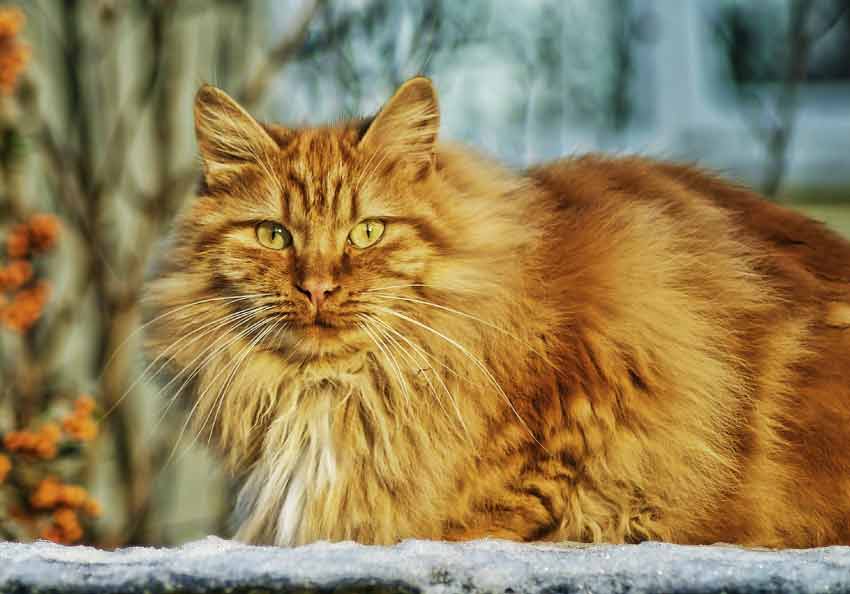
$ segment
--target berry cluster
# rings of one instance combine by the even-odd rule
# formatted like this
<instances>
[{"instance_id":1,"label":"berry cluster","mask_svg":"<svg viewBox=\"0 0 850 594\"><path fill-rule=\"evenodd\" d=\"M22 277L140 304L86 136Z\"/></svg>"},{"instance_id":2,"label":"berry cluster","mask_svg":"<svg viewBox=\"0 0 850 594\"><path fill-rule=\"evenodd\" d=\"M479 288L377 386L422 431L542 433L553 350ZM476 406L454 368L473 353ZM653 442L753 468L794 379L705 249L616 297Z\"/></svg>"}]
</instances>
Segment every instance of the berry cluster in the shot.
<instances>
[{"instance_id":1,"label":"berry cluster","mask_svg":"<svg viewBox=\"0 0 850 594\"><path fill-rule=\"evenodd\" d=\"M21 10L15 7L1 7L0 12L0 92L7 95L11 94L15 89L19 75L25 67L30 57L30 50L28 46L20 41L18 36L25 23L25 15Z\"/></svg>"},{"instance_id":2,"label":"berry cluster","mask_svg":"<svg viewBox=\"0 0 850 594\"><path fill-rule=\"evenodd\" d=\"M44 281L36 279L33 270L32 258L44 253L55 247L61 226L55 216L47 214L35 214L26 222L12 226L6 238L6 255L9 263L0 268L0 326L21 333L28 331L40 317L50 294L50 285Z\"/></svg>"},{"instance_id":3,"label":"berry cluster","mask_svg":"<svg viewBox=\"0 0 850 594\"><path fill-rule=\"evenodd\" d=\"M75 400L69 412L57 422L44 423L38 429L7 432L2 438L4 453L0 453L0 501L6 502L5 514L0 508L0 525L4 516L16 524L16 534L32 538L45 538L61 544L72 544L80 541L85 534L82 518L92 520L100 515L101 507L82 486L61 481L53 472L60 467L52 465L65 451L74 452L84 442L90 441L97 436L98 426L92 416L95 409L95 399L84 395Z\"/></svg>"}]
</instances>

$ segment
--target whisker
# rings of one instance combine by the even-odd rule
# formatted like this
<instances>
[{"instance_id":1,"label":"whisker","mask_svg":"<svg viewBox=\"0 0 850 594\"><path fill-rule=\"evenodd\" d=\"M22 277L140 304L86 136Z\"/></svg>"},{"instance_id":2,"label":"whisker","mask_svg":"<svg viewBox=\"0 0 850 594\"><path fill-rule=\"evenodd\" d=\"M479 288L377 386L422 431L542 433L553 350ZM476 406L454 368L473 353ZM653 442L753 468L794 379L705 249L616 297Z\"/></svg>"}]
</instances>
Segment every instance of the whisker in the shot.
<instances>
[{"instance_id":1,"label":"whisker","mask_svg":"<svg viewBox=\"0 0 850 594\"><path fill-rule=\"evenodd\" d=\"M215 384L215 382L221 374L230 369L230 371L219 393L216 397L200 428L195 432L195 436L186 451L188 451L196 443L198 438L203 432L210 417L224 399L227 391L241 366L257 345L269 334L275 329L275 322L270 320L267 327L264 327L256 337L248 342L247 346L242 349L232 361L224 366L210 381L208 386L197 398L196 407L201 401L207 393ZM210 439L214 428L215 427L211 428Z\"/></svg>"},{"instance_id":2,"label":"whisker","mask_svg":"<svg viewBox=\"0 0 850 594\"><path fill-rule=\"evenodd\" d=\"M210 444L219 416L224 399L226 394L236 377L238 370L242 363L241 361L233 370L226 380L219 394L214 402L215 412L213 416L213 421L207 441L208 445ZM276 340L285 329L289 327L288 323L284 322L277 325L278 329L273 340ZM204 426L206 425L207 419L204 419ZM272 326L270 331L275 329L275 326ZM264 335L256 344L266 336ZM201 431L204 429L202 425ZM247 355L242 359L247 358Z\"/></svg>"},{"instance_id":3,"label":"whisker","mask_svg":"<svg viewBox=\"0 0 850 594\"><path fill-rule=\"evenodd\" d=\"M378 418L379 416L376 410L373 402L370 399L366 398L362 400L363 404L367 407L374 418ZM360 322L358 325L367 335L374 344L382 351L381 347L372 334L368 330L363 322ZM396 418L396 425L400 421ZM386 436L383 437L386 443ZM391 371L394 371L391 366ZM383 356L386 358L386 355Z\"/></svg>"},{"instance_id":4,"label":"whisker","mask_svg":"<svg viewBox=\"0 0 850 594\"><path fill-rule=\"evenodd\" d=\"M188 308L211 302L220 301L237 301L254 298L271 296L275 293L268 292L262 293L232 296L208 298L192 302L170 309L147 322L141 325L128 335L115 349L113 353L104 365L99 378L101 378L119 352L126 344L131 339L150 325L171 315L173 315Z\"/></svg>"},{"instance_id":5,"label":"whisker","mask_svg":"<svg viewBox=\"0 0 850 594\"><path fill-rule=\"evenodd\" d=\"M410 284L392 285L384 287L378 287L367 289L365 289L361 292L368 293L385 290L404 288L427 287L429 288L442 289L442 288L436 285L420 283L412 283Z\"/></svg>"},{"instance_id":6,"label":"whisker","mask_svg":"<svg viewBox=\"0 0 850 594\"><path fill-rule=\"evenodd\" d=\"M445 416L448 420L452 418L445 406L442 399L439 395L427 371L434 371L437 379L448 396L453 405L457 419L463 429L463 434L470 443L472 442L469 432L454 398L444 381L436 371L421 354L418 362L407 349L404 349L397 339L387 332L387 330L376 326L372 329L379 332L393 344L412 364L412 368L418 370L417 373L427 372L422 375L427 384L432 395ZM375 317L369 317L374 322L378 322L386 326L388 325ZM396 333L404 339L412 349L412 343L399 333ZM424 364L426 368L420 366Z\"/></svg>"},{"instance_id":7,"label":"whisker","mask_svg":"<svg viewBox=\"0 0 850 594\"><path fill-rule=\"evenodd\" d=\"M430 370L436 371L427 361L426 356L433 359L444 368L454 374L457 378L462 377L449 367L428 353L393 327L393 326L376 316L369 316L373 321L385 327L387 331L392 332L412 348L420 356L422 361L427 365ZM451 391L439 373L435 373L435 378L437 379L448 396L460 424L467 439L471 442L472 440L471 435L455 398ZM448 413L442 403L442 399L437 397L441 407L448 417ZM424 376L430 387L432 385L427 374Z\"/></svg>"},{"instance_id":8,"label":"whisker","mask_svg":"<svg viewBox=\"0 0 850 594\"><path fill-rule=\"evenodd\" d=\"M484 319L453 308L435 303L425 300L409 297L379 293L375 293L376 297L396 300L420 304L439 309L480 323L499 332L508 337L518 342L535 354L539 356L543 361L554 369L559 370L549 359L547 355L539 351L517 336L509 331Z\"/></svg>"},{"instance_id":9,"label":"whisker","mask_svg":"<svg viewBox=\"0 0 850 594\"><path fill-rule=\"evenodd\" d=\"M526 422L519 413L511 401L498 382L487 367L465 347L455 340L417 320L388 308L379 308L384 312L404 320L432 333L441 338L456 348L462 353L477 367L481 370L497 390L520 422L526 429L532 438L544 451L548 452L544 445L538 440Z\"/></svg>"},{"instance_id":10,"label":"whisker","mask_svg":"<svg viewBox=\"0 0 850 594\"><path fill-rule=\"evenodd\" d=\"M273 403L270 403L270 405L258 415L258 417L254 422L249 430L249 432L256 428L261 419L267 418L273 409ZM305 338L299 338L292 346L289 353L280 365L282 366L289 362L293 356L297 351L298 346L304 342Z\"/></svg>"},{"instance_id":11,"label":"whisker","mask_svg":"<svg viewBox=\"0 0 850 594\"><path fill-rule=\"evenodd\" d=\"M242 310L211 321L179 338L149 363L134 382L129 386L115 402L100 418L101 422L114 412L114 411L140 382L144 379L150 370L161 360L171 353L148 379L156 377L162 370L177 354L177 347L185 341L202 330L206 330L188 343L193 344L205 336L213 332L224 324L249 316L269 306L257 306L246 310Z\"/></svg>"},{"instance_id":12,"label":"whisker","mask_svg":"<svg viewBox=\"0 0 850 594\"><path fill-rule=\"evenodd\" d=\"M478 387L482 384L473 381L469 378L462 375L441 360L437 357L413 342L409 342L410 346L418 351L422 356L426 357L442 368L460 381ZM372 316L371 319L383 325L400 337L405 338L399 331L388 323L377 316Z\"/></svg>"},{"instance_id":13,"label":"whisker","mask_svg":"<svg viewBox=\"0 0 850 594\"><path fill-rule=\"evenodd\" d=\"M171 453L163 466L167 467L173 458L176 452L183 435L195 412L202 401L204 396L217 378L230 366L228 365L219 370L210 382L209 385L196 400L181 428L180 432ZM223 351L232 344L248 335L255 330L272 322L268 320L261 320L243 331L218 350L205 360L204 364L214 356ZM181 388L186 385L185 381Z\"/></svg>"},{"instance_id":14,"label":"whisker","mask_svg":"<svg viewBox=\"0 0 850 594\"><path fill-rule=\"evenodd\" d=\"M385 347L382 340L377 336L366 321L361 323L361 327L379 348L391 366L397 378L409 411L411 404L411 399L408 384L400 367L396 359Z\"/></svg>"},{"instance_id":15,"label":"whisker","mask_svg":"<svg viewBox=\"0 0 850 594\"><path fill-rule=\"evenodd\" d=\"M167 405L162 412L152 431L156 429L165 417L177 398L192 379L197 376L205 365L213 358L241 338L247 335L267 320L260 320L259 322L255 322L224 344L220 346L215 343L213 343L194 358L157 393L161 393L166 389L184 373L192 367L198 359L205 355L204 360L199 363L191 373L183 382L173 396L171 396ZM252 321L250 317L242 320L229 329L229 332L233 332L238 328Z\"/></svg>"},{"instance_id":16,"label":"whisker","mask_svg":"<svg viewBox=\"0 0 850 594\"><path fill-rule=\"evenodd\" d=\"M163 386L163 390L167 389L170 385L176 381L185 373L192 368L197 361L218 347L214 340L207 348L203 349L185 365ZM249 312L235 320L231 320L230 327L226 329L229 333L239 328L256 321L254 315L265 313L274 307L272 306L262 306ZM207 363L212 355L210 355L196 367L196 372L200 371L201 366ZM197 373L193 373L188 379L190 380ZM224 329L224 327L220 327L216 329Z\"/></svg>"}]
</instances>

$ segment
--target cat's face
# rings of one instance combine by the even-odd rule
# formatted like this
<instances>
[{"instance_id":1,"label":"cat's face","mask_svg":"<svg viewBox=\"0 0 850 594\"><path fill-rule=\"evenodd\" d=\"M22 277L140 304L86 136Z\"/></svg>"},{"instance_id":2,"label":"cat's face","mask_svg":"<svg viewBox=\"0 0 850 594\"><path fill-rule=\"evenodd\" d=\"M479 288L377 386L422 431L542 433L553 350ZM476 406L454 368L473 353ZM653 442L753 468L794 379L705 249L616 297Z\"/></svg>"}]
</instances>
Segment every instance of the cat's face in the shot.
<instances>
[{"instance_id":1,"label":"cat's face","mask_svg":"<svg viewBox=\"0 0 850 594\"><path fill-rule=\"evenodd\" d=\"M200 90L196 104L196 127L205 171L203 189L180 220L171 269L164 280L173 299L208 302L186 308L192 328L221 319L221 327L248 340L256 339L255 348L323 357L361 348L379 330L372 321L387 304L385 294L403 295L434 282L429 264L451 243L450 233L440 225L439 205L427 198L435 192L434 147L438 122L436 100L430 82L416 78L401 89L372 122L300 131L260 126L230 98L209 86Z\"/></svg>"}]
</instances>

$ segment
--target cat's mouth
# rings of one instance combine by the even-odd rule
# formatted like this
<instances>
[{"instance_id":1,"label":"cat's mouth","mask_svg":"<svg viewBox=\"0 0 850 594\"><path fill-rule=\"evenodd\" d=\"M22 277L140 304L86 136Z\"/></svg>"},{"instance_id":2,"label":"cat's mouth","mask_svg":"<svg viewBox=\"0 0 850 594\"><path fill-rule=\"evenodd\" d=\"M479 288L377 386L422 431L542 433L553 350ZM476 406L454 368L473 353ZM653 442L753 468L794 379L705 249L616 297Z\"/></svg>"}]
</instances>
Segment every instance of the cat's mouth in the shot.
<instances>
[{"instance_id":1,"label":"cat's mouth","mask_svg":"<svg viewBox=\"0 0 850 594\"><path fill-rule=\"evenodd\" d=\"M338 329L333 324L326 320L320 317L317 317L312 325L319 328L328 329Z\"/></svg>"},{"instance_id":2,"label":"cat's mouth","mask_svg":"<svg viewBox=\"0 0 850 594\"><path fill-rule=\"evenodd\" d=\"M308 342L316 341L326 343L333 340L338 340L349 331L353 329L352 325L347 324L343 321L320 313L311 319L305 320L301 323L293 327L294 331L302 336Z\"/></svg>"},{"instance_id":3,"label":"cat's mouth","mask_svg":"<svg viewBox=\"0 0 850 594\"><path fill-rule=\"evenodd\" d=\"M327 320L299 324L291 328L292 344L286 350L286 358L292 358L292 351L299 353L301 364L308 364L312 361L327 361L343 359L348 359L361 352L368 343L362 335L362 330L355 325L345 323L338 321L334 323Z\"/></svg>"},{"instance_id":4,"label":"cat's mouth","mask_svg":"<svg viewBox=\"0 0 850 594\"><path fill-rule=\"evenodd\" d=\"M319 311L305 317L296 328L303 332L310 333L315 333L330 334L337 333L345 326L339 320L325 312Z\"/></svg>"},{"instance_id":5,"label":"cat's mouth","mask_svg":"<svg viewBox=\"0 0 850 594\"><path fill-rule=\"evenodd\" d=\"M338 327L325 322L326 323L317 323L307 324L297 329L306 337L309 338L319 339L336 338L341 334L342 329Z\"/></svg>"}]
</instances>

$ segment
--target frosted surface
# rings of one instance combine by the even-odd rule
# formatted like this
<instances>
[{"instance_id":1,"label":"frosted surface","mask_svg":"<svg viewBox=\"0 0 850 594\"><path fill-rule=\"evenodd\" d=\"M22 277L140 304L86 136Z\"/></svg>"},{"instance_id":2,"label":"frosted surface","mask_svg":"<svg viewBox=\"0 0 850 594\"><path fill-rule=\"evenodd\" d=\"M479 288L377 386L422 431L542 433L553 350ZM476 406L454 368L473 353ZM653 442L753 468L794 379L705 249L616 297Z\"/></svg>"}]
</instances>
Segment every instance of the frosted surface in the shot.
<instances>
[{"instance_id":1,"label":"frosted surface","mask_svg":"<svg viewBox=\"0 0 850 594\"><path fill-rule=\"evenodd\" d=\"M403 592L452 593L456 592L537 593L572 592L687 593L714 592L767 593L850 592L850 547L777 552L744 550L728 547L690 547L649 543L625 546L567 547L552 545L527 545L491 540L457 544L409 540L393 547L370 547L349 543L320 543L293 549L254 547L212 537L174 549L137 548L106 552L84 547L63 547L48 543L29 545L0 543L0 593L38 592L108 593L213 592L253 593L266 592Z\"/></svg>"}]
</instances>

